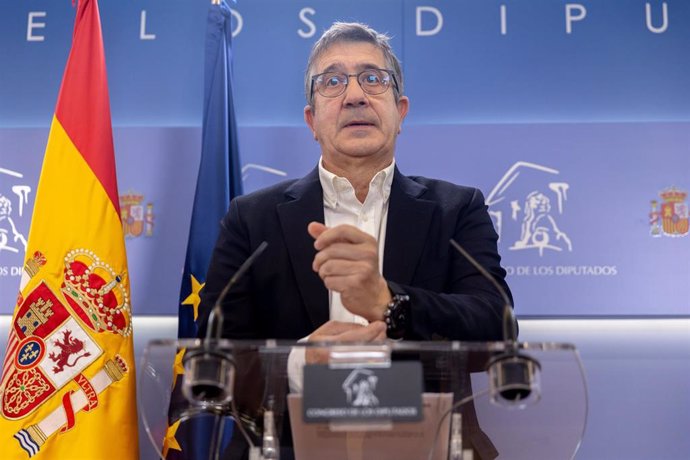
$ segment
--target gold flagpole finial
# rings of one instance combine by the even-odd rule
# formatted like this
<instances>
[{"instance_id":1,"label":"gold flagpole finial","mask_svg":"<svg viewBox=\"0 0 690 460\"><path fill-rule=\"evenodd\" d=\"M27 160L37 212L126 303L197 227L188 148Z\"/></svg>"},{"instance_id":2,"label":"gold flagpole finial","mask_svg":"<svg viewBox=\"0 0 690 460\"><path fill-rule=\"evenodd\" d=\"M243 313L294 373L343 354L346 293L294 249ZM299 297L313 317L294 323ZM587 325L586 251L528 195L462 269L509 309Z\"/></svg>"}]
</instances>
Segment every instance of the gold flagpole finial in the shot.
<instances>
[{"instance_id":1,"label":"gold flagpole finial","mask_svg":"<svg viewBox=\"0 0 690 460\"><path fill-rule=\"evenodd\" d=\"M220 0L211 0L211 3L215 5L220 5Z\"/></svg>"}]
</instances>

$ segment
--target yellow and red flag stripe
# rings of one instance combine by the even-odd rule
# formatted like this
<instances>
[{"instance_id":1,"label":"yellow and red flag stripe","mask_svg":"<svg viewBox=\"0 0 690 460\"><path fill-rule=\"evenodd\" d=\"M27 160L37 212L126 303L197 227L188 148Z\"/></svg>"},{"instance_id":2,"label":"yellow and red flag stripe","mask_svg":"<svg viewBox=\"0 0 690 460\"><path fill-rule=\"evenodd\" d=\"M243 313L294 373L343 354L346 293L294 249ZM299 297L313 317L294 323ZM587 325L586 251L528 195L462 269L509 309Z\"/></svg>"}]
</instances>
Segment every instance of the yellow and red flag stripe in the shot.
<instances>
[{"instance_id":1,"label":"yellow and red flag stripe","mask_svg":"<svg viewBox=\"0 0 690 460\"><path fill-rule=\"evenodd\" d=\"M52 122L37 191L22 277L0 382L0 443L3 459L102 459L138 457L137 423L129 280L122 225L120 218L105 60L97 0L79 0L72 44Z\"/></svg>"}]
</instances>

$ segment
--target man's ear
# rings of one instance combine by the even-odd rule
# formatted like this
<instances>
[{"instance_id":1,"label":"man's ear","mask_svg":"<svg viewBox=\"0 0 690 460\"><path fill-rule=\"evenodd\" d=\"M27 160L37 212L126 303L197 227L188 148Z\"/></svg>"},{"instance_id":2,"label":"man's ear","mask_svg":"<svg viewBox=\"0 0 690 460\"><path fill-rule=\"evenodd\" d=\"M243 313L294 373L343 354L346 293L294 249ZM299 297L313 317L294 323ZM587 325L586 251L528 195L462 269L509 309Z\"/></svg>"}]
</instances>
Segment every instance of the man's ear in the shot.
<instances>
[{"instance_id":1,"label":"man's ear","mask_svg":"<svg viewBox=\"0 0 690 460\"><path fill-rule=\"evenodd\" d=\"M398 130L398 134L400 134L402 128L402 124L409 110L409 98L406 96L401 96L397 102L397 106L400 118Z\"/></svg>"},{"instance_id":2,"label":"man's ear","mask_svg":"<svg viewBox=\"0 0 690 460\"><path fill-rule=\"evenodd\" d=\"M406 96L401 96L398 101L397 104L398 109L400 117L400 120L402 124L402 122L406 116L409 110L409 98Z\"/></svg>"},{"instance_id":3,"label":"man's ear","mask_svg":"<svg viewBox=\"0 0 690 460\"><path fill-rule=\"evenodd\" d=\"M314 124L314 110L312 106L307 104L304 108L304 118L305 122L312 132L315 140L319 140L317 138L315 129Z\"/></svg>"}]
</instances>

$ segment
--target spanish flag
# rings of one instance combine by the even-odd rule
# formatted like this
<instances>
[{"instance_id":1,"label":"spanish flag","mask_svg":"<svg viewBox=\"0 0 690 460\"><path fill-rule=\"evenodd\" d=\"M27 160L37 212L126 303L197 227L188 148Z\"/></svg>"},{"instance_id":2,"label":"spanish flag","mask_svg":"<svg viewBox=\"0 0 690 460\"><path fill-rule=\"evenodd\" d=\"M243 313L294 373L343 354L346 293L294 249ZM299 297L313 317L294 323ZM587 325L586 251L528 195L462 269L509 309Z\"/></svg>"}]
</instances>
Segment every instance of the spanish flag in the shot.
<instances>
[{"instance_id":1,"label":"spanish flag","mask_svg":"<svg viewBox=\"0 0 690 460\"><path fill-rule=\"evenodd\" d=\"M79 0L72 43L51 127L38 186L21 282L0 383L0 443L3 459L134 459L138 457L137 422L129 279L119 207L105 62L97 0Z\"/></svg>"}]
</instances>

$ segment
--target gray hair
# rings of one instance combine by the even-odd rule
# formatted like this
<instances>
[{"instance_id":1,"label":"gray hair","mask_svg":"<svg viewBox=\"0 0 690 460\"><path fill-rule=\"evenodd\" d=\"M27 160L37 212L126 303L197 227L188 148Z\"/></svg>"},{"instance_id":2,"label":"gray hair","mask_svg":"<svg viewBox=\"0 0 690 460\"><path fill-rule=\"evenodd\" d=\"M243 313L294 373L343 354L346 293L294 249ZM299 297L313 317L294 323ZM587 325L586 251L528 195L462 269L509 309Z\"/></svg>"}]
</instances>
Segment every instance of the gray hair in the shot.
<instances>
[{"instance_id":1,"label":"gray hair","mask_svg":"<svg viewBox=\"0 0 690 460\"><path fill-rule=\"evenodd\" d=\"M389 43L390 38L388 35L380 33L363 23L356 23L336 22L327 30L326 30L312 48L308 61L304 79L305 89L305 96L308 104L313 107L313 101L311 97L311 79L315 71L314 66L316 61L328 48L337 43L348 42L361 42L370 43L382 51L384 58L389 69L394 70L397 87L393 86L394 95L397 101L403 93L403 76L400 62L393 51Z\"/></svg>"}]
</instances>

